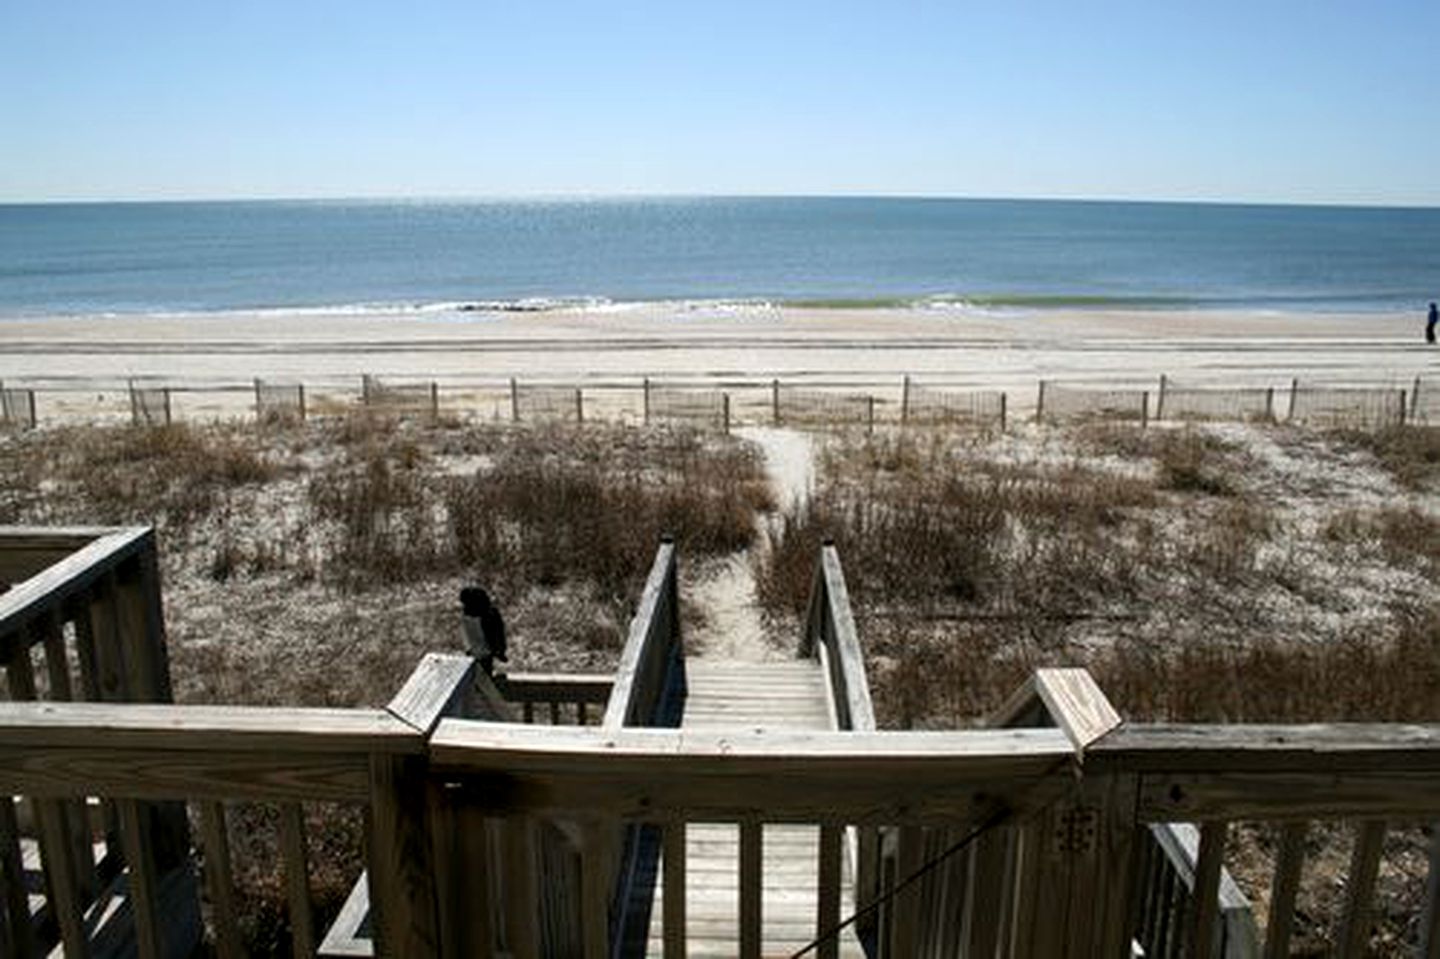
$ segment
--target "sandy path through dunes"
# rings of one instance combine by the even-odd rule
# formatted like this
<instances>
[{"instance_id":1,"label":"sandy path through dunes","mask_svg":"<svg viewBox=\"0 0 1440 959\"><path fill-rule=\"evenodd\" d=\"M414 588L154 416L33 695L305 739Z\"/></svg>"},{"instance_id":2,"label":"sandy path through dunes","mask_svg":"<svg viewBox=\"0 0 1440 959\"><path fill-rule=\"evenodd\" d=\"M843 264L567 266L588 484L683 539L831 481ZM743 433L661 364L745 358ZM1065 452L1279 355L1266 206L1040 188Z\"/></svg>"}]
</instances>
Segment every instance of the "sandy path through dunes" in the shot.
<instances>
[{"instance_id":1,"label":"sandy path through dunes","mask_svg":"<svg viewBox=\"0 0 1440 959\"><path fill-rule=\"evenodd\" d=\"M750 549L723 558L698 563L690 589L691 600L703 614L703 622L689 637L688 656L744 662L761 662L794 658L798 636L773 636L767 631L760 609L756 589L754 557ZM760 446L779 510L783 510L808 498L813 482L813 454L809 437L793 430L748 427L736 434ZM762 521L754 550L768 550L768 537Z\"/></svg>"}]
</instances>

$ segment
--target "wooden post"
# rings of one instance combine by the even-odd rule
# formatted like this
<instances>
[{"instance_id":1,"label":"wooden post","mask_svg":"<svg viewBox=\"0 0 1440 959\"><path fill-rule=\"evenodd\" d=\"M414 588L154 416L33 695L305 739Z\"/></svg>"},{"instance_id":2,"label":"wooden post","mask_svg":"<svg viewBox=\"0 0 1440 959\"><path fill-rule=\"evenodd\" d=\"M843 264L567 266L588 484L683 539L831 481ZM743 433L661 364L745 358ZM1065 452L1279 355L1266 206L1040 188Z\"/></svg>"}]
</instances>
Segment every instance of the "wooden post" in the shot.
<instances>
[{"instance_id":1,"label":"wooden post","mask_svg":"<svg viewBox=\"0 0 1440 959\"><path fill-rule=\"evenodd\" d=\"M909 412L910 382L910 377L908 374L903 376L902 381L901 412L900 418L902 426L908 424Z\"/></svg>"},{"instance_id":2,"label":"wooden post","mask_svg":"<svg viewBox=\"0 0 1440 959\"><path fill-rule=\"evenodd\" d=\"M520 418L519 414L518 397L518 385L515 377L510 377L510 391L512 414L512 422L518 422Z\"/></svg>"},{"instance_id":3,"label":"wooden post","mask_svg":"<svg viewBox=\"0 0 1440 959\"><path fill-rule=\"evenodd\" d=\"M1403 389L1398 391L1399 397L1399 423L1402 427L1407 422L1406 411L1407 391Z\"/></svg>"},{"instance_id":4,"label":"wooden post","mask_svg":"<svg viewBox=\"0 0 1440 959\"><path fill-rule=\"evenodd\" d=\"M1002 434L1006 431L1007 417L1008 394L1003 391L1000 394L1000 430Z\"/></svg>"},{"instance_id":5,"label":"wooden post","mask_svg":"<svg viewBox=\"0 0 1440 959\"><path fill-rule=\"evenodd\" d=\"M648 376L643 378L642 385L643 419L643 423L647 425L650 423L650 380Z\"/></svg>"},{"instance_id":6,"label":"wooden post","mask_svg":"<svg viewBox=\"0 0 1440 959\"><path fill-rule=\"evenodd\" d=\"M867 433L873 435L875 423L875 396L867 394L866 398L867 402Z\"/></svg>"},{"instance_id":7,"label":"wooden post","mask_svg":"<svg viewBox=\"0 0 1440 959\"><path fill-rule=\"evenodd\" d=\"M1296 400L1299 388L1299 382L1298 377L1292 379L1287 417L1287 421L1293 422L1295 416Z\"/></svg>"},{"instance_id":8,"label":"wooden post","mask_svg":"<svg viewBox=\"0 0 1440 959\"><path fill-rule=\"evenodd\" d=\"M1272 425L1275 421L1274 404L1274 387L1272 386L1266 388L1266 418Z\"/></svg>"},{"instance_id":9,"label":"wooden post","mask_svg":"<svg viewBox=\"0 0 1440 959\"><path fill-rule=\"evenodd\" d=\"M723 430L727 435L730 431L730 397L728 393L722 393L722 418Z\"/></svg>"},{"instance_id":10,"label":"wooden post","mask_svg":"<svg viewBox=\"0 0 1440 959\"><path fill-rule=\"evenodd\" d=\"M430 386L431 420L438 420L439 413L438 396L438 382L432 380Z\"/></svg>"},{"instance_id":11,"label":"wooden post","mask_svg":"<svg viewBox=\"0 0 1440 959\"><path fill-rule=\"evenodd\" d=\"M1347 884L1347 895L1339 945L1339 954L1345 957L1360 957L1368 952L1373 913L1372 904L1374 888L1385 831L1385 822L1372 820L1364 822L1358 826Z\"/></svg>"},{"instance_id":12,"label":"wooden post","mask_svg":"<svg viewBox=\"0 0 1440 959\"><path fill-rule=\"evenodd\" d=\"M1421 381L1421 377L1417 375L1414 380L1411 393L1411 403L1410 403L1412 414L1419 409L1419 402Z\"/></svg>"},{"instance_id":13,"label":"wooden post","mask_svg":"<svg viewBox=\"0 0 1440 959\"><path fill-rule=\"evenodd\" d=\"M1162 373L1159 377L1159 385L1155 413L1155 419L1159 421L1164 419L1164 408L1167 385L1167 379L1166 375Z\"/></svg>"},{"instance_id":14,"label":"wooden post","mask_svg":"<svg viewBox=\"0 0 1440 959\"><path fill-rule=\"evenodd\" d=\"M262 388L262 384L260 378L256 377L254 381L255 406L257 421L263 421Z\"/></svg>"},{"instance_id":15,"label":"wooden post","mask_svg":"<svg viewBox=\"0 0 1440 959\"><path fill-rule=\"evenodd\" d=\"M1148 414L1149 410L1149 391L1142 391L1141 398L1141 425L1142 429L1147 427L1149 418Z\"/></svg>"},{"instance_id":16,"label":"wooden post","mask_svg":"<svg viewBox=\"0 0 1440 959\"><path fill-rule=\"evenodd\" d=\"M20 833L14 798L0 795L0 897L0 910L4 911L7 921L0 922L0 944L9 947L5 954L27 957L36 954L33 929L28 902L28 895L23 874L23 863L20 845Z\"/></svg>"},{"instance_id":17,"label":"wooden post","mask_svg":"<svg viewBox=\"0 0 1440 959\"><path fill-rule=\"evenodd\" d=\"M221 802L209 801L200 806L204 853L205 876L212 910L216 952L223 959L238 959L245 955L236 922L235 896L224 807Z\"/></svg>"},{"instance_id":18,"label":"wooden post","mask_svg":"<svg viewBox=\"0 0 1440 959\"><path fill-rule=\"evenodd\" d=\"M778 378L772 379L772 424L779 425L781 421L780 392L780 383Z\"/></svg>"},{"instance_id":19,"label":"wooden post","mask_svg":"<svg viewBox=\"0 0 1440 959\"><path fill-rule=\"evenodd\" d=\"M840 826L829 824L820 824L819 835L817 895L816 937L822 937L817 948L817 959L839 959L839 935L834 932L840 921L841 903L841 888L842 830Z\"/></svg>"},{"instance_id":20,"label":"wooden post","mask_svg":"<svg viewBox=\"0 0 1440 959\"><path fill-rule=\"evenodd\" d=\"M305 388L303 383L298 385L299 419L302 423L306 421L306 403Z\"/></svg>"},{"instance_id":21,"label":"wooden post","mask_svg":"<svg viewBox=\"0 0 1440 959\"><path fill-rule=\"evenodd\" d=\"M578 387L575 390L575 400L576 420L577 424L584 423L583 397L582 388Z\"/></svg>"},{"instance_id":22,"label":"wooden post","mask_svg":"<svg viewBox=\"0 0 1440 959\"><path fill-rule=\"evenodd\" d=\"M686 923L687 894L686 825L682 818L665 823L663 835L662 865L663 871L662 931L664 959L685 959L687 934Z\"/></svg>"},{"instance_id":23,"label":"wooden post","mask_svg":"<svg viewBox=\"0 0 1440 959\"><path fill-rule=\"evenodd\" d=\"M285 803L280 806L280 825L281 853L284 864L285 882L292 934L292 949L296 956L312 956L316 945L310 895L307 846L304 832L303 811L301 803Z\"/></svg>"},{"instance_id":24,"label":"wooden post","mask_svg":"<svg viewBox=\"0 0 1440 959\"><path fill-rule=\"evenodd\" d=\"M376 955L432 957L438 954L437 901L425 789L426 764L423 757L395 757L375 755L370 762L371 802L367 824L367 838L372 932L376 945Z\"/></svg>"},{"instance_id":25,"label":"wooden post","mask_svg":"<svg viewBox=\"0 0 1440 959\"><path fill-rule=\"evenodd\" d=\"M1290 954L1289 942L1293 925L1294 905L1299 885L1307 826L1302 822L1289 824L1283 828L1276 858L1272 884L1271 901L1264 950L1265 959L1283 959ZM1432 872L1431 881L1437 878Z\"/></svg>"},{"instance_id":26,"label":"wooden post","mask_svg":"<svg viewBox=\"0 0 1440 959\"><path fill-rule=\"evenodd\" d=\"M762 825L758 821L746 820L739 823L739 952L741 959L759 959L762 942L762 886L763 880L762 857Z\"/></svg>"},{"instance_id":27,"label":"wooden post","mask_svg":"<svg viewBox=\"0 0 1440 959\"><path fill-rule=\"evenodd\" d=\"M1039 381L1037 397L1036 415L1035 420L1037 424L1043 423L1044 411L1045 382L1043 379Z\"/></svg>"}]
</instances>

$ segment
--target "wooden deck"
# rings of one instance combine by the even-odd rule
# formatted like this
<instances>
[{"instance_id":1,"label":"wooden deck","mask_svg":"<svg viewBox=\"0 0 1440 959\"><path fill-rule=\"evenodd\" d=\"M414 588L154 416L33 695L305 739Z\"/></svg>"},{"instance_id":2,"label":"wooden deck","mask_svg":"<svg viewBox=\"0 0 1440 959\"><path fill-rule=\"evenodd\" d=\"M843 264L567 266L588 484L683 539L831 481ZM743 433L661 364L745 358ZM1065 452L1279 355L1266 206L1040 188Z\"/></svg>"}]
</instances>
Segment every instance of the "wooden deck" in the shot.
<instances>
[{"instance_id":1,"label":"wooden deck","mask_svg":"<svg viewBox=\"0 0 1440 959\"><path fill-rule=\"evenodd\" d=\"M687 661L687 695L681 729L716 731L740 729L831 730L836 729L822 665L812 660L748 663L697 659ZM814 940L819 897L815 881L819 852L819 826L769 824L761 828L761 955L788 957ZM687 956L732 957L740 954L740 829L736 824L694 823L686 829L686 880ZM658 880L651 916L648 956L663 955L662 913L663 880ZM853 912L853 887L848 866L842 865L842 913ZM852 930L842 933L839 955L849 957L865 956Z\"/></svg>"}]
</instances>

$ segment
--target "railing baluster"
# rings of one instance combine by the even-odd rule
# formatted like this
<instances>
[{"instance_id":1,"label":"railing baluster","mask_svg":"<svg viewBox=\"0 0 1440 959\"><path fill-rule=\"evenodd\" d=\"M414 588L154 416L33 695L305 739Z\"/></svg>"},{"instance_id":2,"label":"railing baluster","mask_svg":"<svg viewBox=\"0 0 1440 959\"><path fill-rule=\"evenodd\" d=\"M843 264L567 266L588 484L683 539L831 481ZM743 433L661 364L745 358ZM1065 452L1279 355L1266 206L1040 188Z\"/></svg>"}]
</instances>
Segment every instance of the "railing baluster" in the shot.
<instances>
[{"instance_id":1,"label":"railing baluster","mask_svg":"<svg viewBox=\"0 0 1440 959\"><path fill-rule=\"evenodd\" d=\"M160 925L156 907L159 884L154 860L153 835L149 810L134 800L120 800L116 804L120 822L120 833L128 870L129 899L135 924L139 954L144 959L160 956Z\"/></svg>"},{"instance_id":2,"label":"railing baluster","mask_svg":"<svg viewBox=\"0 0 1440 959\"><path fill-rule=\"evenodd\" d=\"M84 896L64 802L52 799L31 799L40 834L41 855L48 900L59 926L67 957L88 955L88 939L84 925ZM37 697L34 669L26 634L18 636L21 641L7 666L6 673L10 694L16 701L34 701Z\"/></svg>"},{"instance_id":3,"label":"railing baluster","mask_svg":"<svg viewBox=\"0 0 1440 959\"><path fill-rule=\"evenodd\" d=\"M204 850L205 877L212 909L216 953L223 959L238 959L245 954L241 944L236 920L235 899L225 808L221 802L213 801L200 804L200 816Z\"/></svg>"},{"instance_id":4,"label":"railing baluster","mask_svg":"<svg viewBox=\"0 0 1440 959\"><path fill-rule=\"evenodd\" d=\"M1430 825L1429 872L1427 882L1426 902L1421 924L1420 955L1428 959L1440 959L1440 821ZM1418 377L1416 388L1418 393Z\"/></svg>"},{"instance_id":5,"label":"railing baluster","mask_svg":"<svg viewBox=\"0 0 1440 959\"><path fill-rule=\"evenodd\" d=\"M1346 957L1361 957L1367 950L1371 924L1371 904L1386 827L1384 821L1372 821L1363 822L1358 829L1348 877L1346 902L1340 942L1340 955Z\"/></svg>"},{"instance_id":6,"label":"railing baluster","mask_svg":"<svg viewBox=\"0 0 1440 959\"><path fill-rule=\"evenodd\" d=\"M1282 959L1289 954L1289 942L1293 926L1294 908L1303 863L1304 847L1307 823L1286 823L1282 830L1276 857L1265 943L1264 959Z\"/></svg>"},{"instance_id":7,"label":"railing baluster","mask_svg":"<svg viewBox=\"0 0 1440 959\"><path fill-rule=\"evenodd\" d=\"M817 949L818 959L838 959L839 934L834 931L840 920L841 902L841 862L843 827L827 823L820 825L818 836L818 859L816 937L823 937Z\"/></svg>"},{"instance_id":8,"label":"railing baluster","mask_svg":"<svg viewBox=\"0 0 1440 959\"><path fill-rule=\"evenodd\" d=\"M583 828L582 871L582 897L581 910L583 929L585 959L605 959L609 954L609 901L613 871L610 867L609 839L616 829L613 825L600 822L587 822Z\"/></svg>"},{"instance_id":9,"label":"railing baluster","mask_svg":"<svg viewBox=\"0 0 1440 959\"><path fill-rule=\"evenodd\" d=\"M762 859L763 853L762 824L754 820L744 820L739 825L739 952L742 959L758 959L762 946L762 916L763 880Z\"/></svg>"},{"instance_id":10,"label":"railing baluster","mask_svg":"<svg viewBox=\"0 0 1440 959\"><path fill-rule=\"evenodd\" d=\"M1191 916L1188 955L1194 959L1212 959L1218 945L1216 934L1219 914L1218 896L1224 849L1228 833L1228 823L1220 821L1202 823L1194 882L1193 897L1196 905Z\"/></svg>"},{"instance_id":11,"label":"railing baluster","mask_svg":"<svg viewBox=\"0 0 1440 959\"><path fill-rule=\"evenodd\" d=\"M57 803L62 820L62 827L69 843L79 898L82 903L88 903L93 897L97 886L93 846L86 799L80 798ZM60 611L57 606L41 618L38 628L43 646L51 700L71 701L74 697Z\"/></svg>"},{"instance_id":12,"label":"railing baluster","mask_svg":"<svg viewBox=\"0 0 1440 959\"><path fill-rule=\"evenodd\" d=\"M686 952L686 905L687 887L686 824L682 818L666 823L664 827L662 856L663 878L662 926L665 959L684 959Z\"/></svg>"},{"instance_id":13,"label":"railing baluster","mask_svg":"<svg viewBox=\"0 0 1440 959\"><path fill-rule=\"evenodd\" d=\"M892 902L891 948L888 955L895 957L906 957L915 955L916 936L919 919L919 888L914 885L896 894ZM922 828L914 826L902 826L899 831L895 884L896 888L919 870L922 864L924 836Z\"/></svg>"},{"instance_id":14,"label":"railing baluster","mask_svg":"<svg viewBox=\"0 0 1440 959\"><path fill-rule=\"evenodd\" d=\"M540 951L538 932L540 923L536 863L536 821L527 816L512 816L505 821L504 851L505 855L505 897L506 901L505 936L511 955L517 959L539 959Z\"/></svg>"},{"instance_id":15,"label":"railing baluster","mask_svg":"<svg viewBox=\"0 0 1440 959\"><path fill-rule=\"evenodd\" d=\"M1008 835L1006 831L992 829L980 836L976 843L972 871L967 889L957 890L968 899L968 943L963 955L990 957L994 955L1001 935L1002 915L1007 897L1001 879L1004 875L1008 856Z\"/></svg>"},{"instance_id":16,"label":"railing baluster","mask_svg":"<svg viewBox=\"0 0 1440 959\"><path fill-rule=\"evenodd\" d=\"M23 868L19 828L15 801L11 796L0 796L0 909L4 910L8 921L4 923L7 942L0 943L7 946L11 954L21 957L30 957L36 953Z\"/></svg>"},{"instance_id":17,"label":"railing baluster","mask_svg":"<svg viewBox=\"0 0 1440 959\"><path fill-rule=\"evenodd\" d=\"M562 724L561 719L560 702L553 700L549 704L549 710L550 724L553 726L559 726Z\"/></svg>"},{"instance_id":18,"label":"railing baluster","mask_svg":"<svg viewBox=\"0 0 1440 959\"><path fill-rule=\"evenodd\" d=\"M285 803L280 806L280 837L292 934L293 951L298 956L312 956L315 951L315 938L309 886L308 859L303 817L303 809L300 803Z\"/></svg>"}]
</instances>

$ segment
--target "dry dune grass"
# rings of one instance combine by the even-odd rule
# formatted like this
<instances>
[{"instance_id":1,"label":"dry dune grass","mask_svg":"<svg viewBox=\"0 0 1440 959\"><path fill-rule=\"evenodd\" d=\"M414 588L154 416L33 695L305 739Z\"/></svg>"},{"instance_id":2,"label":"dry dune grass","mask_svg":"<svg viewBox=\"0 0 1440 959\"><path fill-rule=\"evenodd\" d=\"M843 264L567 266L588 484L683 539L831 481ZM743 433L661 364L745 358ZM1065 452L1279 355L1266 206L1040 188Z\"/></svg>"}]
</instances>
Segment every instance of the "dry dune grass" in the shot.
<instances>
[{"instance_id":1,"label":"dry dune grass","mask_svg":"<svg viewBox=\"0 0 1440 959\"><path fill-rule=\"evenodd\" d=\"M1440 467L1433 455L1434 431L1393 432L1371 436L1241 428L1140 429L1092 426L988 438L896 434L831 441L823 459L818 491L804 508L771 519L776 547L757 570L762 600L773 618L796 618L817 544L829 537L840 547L883 726L971 726L995 709L1035 667L1086 665L1121 711L1132 719L1193 722L1440 721ZM1412 828L1391 833L1381 871L1375 955L1411 954L1426 870L1424 833ZM1340 916L1350 833L1336 824L1319 824L1311 834L1295 944L1301 954L1326 954L1337 930L1326 919ZM1249 824L1230 843L1229 865L1262 909L1274 850L1273 828Z\"/></svg>"}]
</instances>

